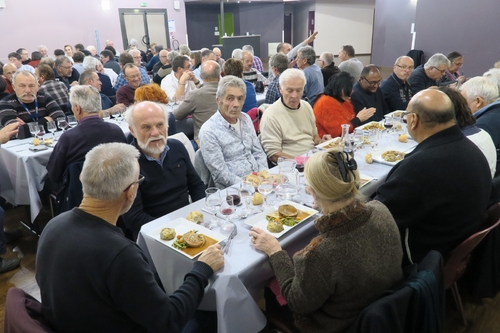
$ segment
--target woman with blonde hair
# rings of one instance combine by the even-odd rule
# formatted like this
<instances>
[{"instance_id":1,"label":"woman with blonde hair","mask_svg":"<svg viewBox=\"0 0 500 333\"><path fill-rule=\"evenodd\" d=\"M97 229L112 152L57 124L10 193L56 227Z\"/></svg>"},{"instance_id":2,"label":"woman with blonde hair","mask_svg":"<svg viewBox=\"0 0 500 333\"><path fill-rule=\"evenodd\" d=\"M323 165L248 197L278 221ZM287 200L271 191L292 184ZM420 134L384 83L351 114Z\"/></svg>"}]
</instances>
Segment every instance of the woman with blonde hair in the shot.
<instances>
[{"instance_id":1,"label":"woman with blonde hair","mask_svg":"<svg viewBox=\"0 0 500 333\"><path fill-rule=\"evenodd\" d=\"M313 196L315 204L324 215L315 220L314 224L319 233L305 248L295 253L292 260L274 236L258 228L252 228L250 234L254 246L268 255L283 297L295 318L295 323L301 332L345 332L365 307L380 297L384 290L389 289L403 280L401 265L403 255L399 232L395 222L387 207L377 201L363 202L358 193L359 175L355 161L347 153L332 150L315 153L305 165L305 177L308 184L306 190Z\"/></svg>"},{"instance_id":2,"label":"woman with blonde hair","mask_svg":"<svg viewBox=\"0 0 500 333\"><path fill-rule=\"evenodd\" d=\"M141 86L135 90L134 99L136 103L144 101L149 101L156 102L164 104L168 104L168 98L165 92L157 84L154 83ZM169 112L168 125L168 136L173 135L177 133L176 126L175 118L173 114Z\"/></svg>"}]
</instances>

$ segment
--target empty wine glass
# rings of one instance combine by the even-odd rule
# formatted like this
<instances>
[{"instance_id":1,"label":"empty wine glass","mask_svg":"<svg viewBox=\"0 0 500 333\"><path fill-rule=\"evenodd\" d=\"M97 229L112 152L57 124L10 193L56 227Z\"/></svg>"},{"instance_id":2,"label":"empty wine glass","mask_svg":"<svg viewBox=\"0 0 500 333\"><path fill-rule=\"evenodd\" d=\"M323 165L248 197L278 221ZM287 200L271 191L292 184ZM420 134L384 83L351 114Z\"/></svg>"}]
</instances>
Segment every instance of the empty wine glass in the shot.
<instances>
[{"instance_id":1,"label":"empty wine glass","mask_svg":"<svg viewBox=\"0 0 500 333\"><path fill-rule=\"evenodd\" d=\"M240 183L240 196L244 198L245 204L245 208L242 212L241 217L245 217L252 213L253 212L249 207L250 200L253 195L254 195L255 191L255 187L252 179L247 179L247 177L243 177Z\"/></svg>"},{"instance_id":2,"label":"empty wine glass","mask_svg":"<svg viewBox=\"0 0 500 333\"><path fill-rule=\"evenodd\" d=\"M59 117L61 118L57 118L57 124L58 128L62 130L63 134L65 132L68 126L68 124L65 117Z\"/></svg>"},{"instance_id":3,"label":"empty wine glass","mask_svg":"<svg viewBox=\"0 0 500 333\"><path fill-rule=\"evenodd\" d=\"M37 136L43 140L43 137L46 133L45 129L43 125L38 125L39 130L37 134Z\"/></svg>"},{"instance_id":4,"label":"empty wine glass","mask_svg":"<svg viewBox=\"0 0 500 333\"><path fill-rule=\"evenodd\" d=\"M32 123L28 123L29 130L32 135L36 138L37 138L37 133L39 132L38 123L34 122L30 122Z\"/></svg>"},{"instance_id":5,"label":"empty wine glass","mask_svg":"<svg viewBox=\"0 0 500 333\"><path fill-rule=\"evenodd\" d=\"M109 111L105 110L103 110L102 113L102 119L104 120L108 120L110 119L110 115Z\"/></svg>"},{"instance_id":6,"label":"empty wine glass","mask_svg":"<svg viewBox=\"0 0 500 333\"><path fill-rule=\"evenodd\" d=\"M222 235L223 234L227 236L231 234L232 232L236 227L236 226L232 221L231 223L230 216L234 213L236 209L233 196L229 195L227 195L223 201L219 209L220 213L225 216L225 221L220 228L221 228Z\"/></svg>"},{"instance_id":7,"label":"empty wine glass","mask_svg":"<svg viewBox=\"0 0 500 333\"><path fill-rule=\"evenodd\" d=\"M217 210L217 206L219 206L222 204L222 200L220 196L220 191L218 188L214 187L210 187L205 190L206 197L205 198L205 202L206 206L210 208L212 213L213 213L213 216L209 223L209 227L210 229L219 225L219 222L216 216Z\"/></svg>"},{"instance_id":8,"label":"empty wine glass","mask_svg":"<svg viewBox=\"0 0 500 333\"><path fill-rule=\"evenodd\" d=\"M75 116L73 116L69 115L68 117L67 115L68 124L70 127L71 128L75 127L78 124L76 119Z\"/></svg>"},{"instance_id":9,"label":"empty wine glass","mask_svg":"<svg viewBox=\"0 0 500 333\"><path fill-rule=\"evenodd\" d=\"M116 109L113 109L112 113L113 117L117 123L118 122L119 122L121 114L120 110L117 107Z\"/></svg>"},{"instance_id":10,"label":"empty wine glass","mask_svg":"<svg viewBox=\"0 0 500 333\"><path fill-rule=\"evenodd\" d=\"M272 193L273 189L273 181L271 177L259 177L259 181L258 190L264 197L264 207L267 208L269 207L267 198L270 193Z\"/></svg>"},{"instance_id":11,"label":"empty wine glass","mask_svg":"<svg viewBox=\"0 0 500 333\"><path fill-rule=\"evenodd\" d=\"M47 124L47 128L50 133L52 133L53 138L55 138L55 131L57 131L57 127L55 122L53 121L49 121Z\"/></svg>"},{"instance_id":12,"label":"empty wine glass","mask_svg":"<svg viewBox=\"0 0 500 333\"><path fill-rule=\"evenodd\" d=\"M168 104L170 107L173 112L173 106L175 103L174 98L168 98Z\"/></svg>"},{"instance_id":13,"label":"empty wine glass","mask_svg":"<svg viewBox=\"0 0 500 333\"><path fill-rule=\"evenodd\" d=\"M380 137L380 131L377 129L372 129L374 130L370 130L370 141L372 149L376 151L378 150L378 144Z\"/></svg>"}]
</instances>

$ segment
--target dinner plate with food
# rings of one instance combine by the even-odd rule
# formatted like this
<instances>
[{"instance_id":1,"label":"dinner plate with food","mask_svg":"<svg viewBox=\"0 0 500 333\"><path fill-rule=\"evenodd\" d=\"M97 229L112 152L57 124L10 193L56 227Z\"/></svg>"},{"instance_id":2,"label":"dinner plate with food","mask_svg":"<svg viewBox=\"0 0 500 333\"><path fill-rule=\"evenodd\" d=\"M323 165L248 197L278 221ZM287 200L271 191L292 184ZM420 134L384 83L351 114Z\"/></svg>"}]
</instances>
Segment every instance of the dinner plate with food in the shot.
<instances>
[{"instance_id":1,"label":"dinner plate with food","mask_svg":"<svg viewBox=\"0 0 500 333\"><path fill-rule=\"evenodd\" d=\"M373 161L379 163L388 165L393 166L402 161L407 153L399 149L385 148L387 149L383 149L381 154L374 157L373 156Z\"/></svg>"},{"instance_id":2,"label":"dinner plate with food","mask_svg":"<svg viewBox=\"0 0 500 333\"><path fill-rule=\"evenodd\" d=\"M205 251L208 246L218 243L224 240L226 237L218 233L208 229L184 218L179 218L166 223L160 228L154 230L147 234L151 237L168 247L191 259L193 259Z\"/></svg>"},{"instance_id":3,"label":"dinner plate with food","mask_svg":"<svg viewBox=\"0 0 500 333\"><path fill-rule=\"evenodd\" d=\"M321 149L325 149L338 148L340 147L341 139L340 137L336 137L331 139L317 145L316 144L316 148Z\"/></svg>"},{"instance_id":4,"label":"dinner plate with food","mask_svg":"<svg viewBox=\"0 0 500 333\"><path fill-rule=\"evenodd\" d=\"M404 110L398 110L391 112L385 115L387 117L403 118L403 117L407 112Z\"/></svg>"},{"instance_id":5,"label":"dinner plate with food","mask_svg":"<svg viewBox=\"0 0 500 333\"><path fill-rule=\"evenodd\" d=\"M259 184L259 177L267 178L272 177L273 181L273 183L279 181L279 174L272 174L268 172L270 171L266 169L258 172L253 172L250 174L246 176L247 180L252 181L256 190Z\"/></svg>"},{"instance_id":6,"label":"dinner plate with food","mask_svg":"<svg viewBox=\"0 0 500 333\"><path fill-rule=\"evenodd\" d=\"M383 130L385 129L384 125L379 122L373 121L359 127L360 128L363 130Z\"/></svg>"},{"instance_id":7,"label":"dinner plate with food","mask_svg":"<svg viewBox=\"0 0 500 333\"><path fill-rule=\"evenodd\" d=\"M318 211L291 201L285 200L277 207L272 207L246 220L245 223L250 226L255 226L269 233L275 237L279 238L298 225L317 213Z\"/></svg>"}]
</instances>

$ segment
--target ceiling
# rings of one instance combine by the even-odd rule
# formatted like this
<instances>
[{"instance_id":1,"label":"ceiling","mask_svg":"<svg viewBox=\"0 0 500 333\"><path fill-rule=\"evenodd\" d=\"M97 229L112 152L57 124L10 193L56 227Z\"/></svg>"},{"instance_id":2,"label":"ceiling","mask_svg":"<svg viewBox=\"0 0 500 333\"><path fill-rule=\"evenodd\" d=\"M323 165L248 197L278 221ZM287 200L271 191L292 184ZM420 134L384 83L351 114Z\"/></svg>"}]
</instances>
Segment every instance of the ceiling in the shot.
<instances>
[{"instance_id":1,"label":"ceiling","mask_svg":"<svg viewBox=\"0 0 500 333\"><path fill-rule=\"evenodd\" d=\"M224 0L224 3L263 3L265 2L270 3L270 2L274 3L278 2L279 3L292 3L303 2L307 2L316 1L314 0ZM185 3L214 4L220 4L220 0L184 0Z\"/></svg>"}]
</instances>

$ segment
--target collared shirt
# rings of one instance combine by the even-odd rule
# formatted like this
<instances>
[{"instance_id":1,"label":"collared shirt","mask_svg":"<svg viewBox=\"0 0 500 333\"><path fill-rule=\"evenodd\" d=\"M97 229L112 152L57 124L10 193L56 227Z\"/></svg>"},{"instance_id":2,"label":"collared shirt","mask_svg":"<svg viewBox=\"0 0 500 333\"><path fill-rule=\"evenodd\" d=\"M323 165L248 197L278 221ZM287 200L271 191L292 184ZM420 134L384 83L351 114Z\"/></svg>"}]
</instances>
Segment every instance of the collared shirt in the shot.
<instances>
[{"instance_id":1,"label":"collared shirt","mask_svg":"<svg viewBox=\"0 0 500 333\"><path fill-rule=\"evenodd\" d=\"M279 78L280 74L273 79L273 80L268 87L266 94L265 102L264 103L268 104L272 104L276 101L281 98L281 94L279 90Z\"/></svg>"},{"instance_id":2,"label":"collared shirt","mask_svg":"<svg viewBox=\"0 0 500 333\"><path fill-rule=\"evenodd\" d=\"M175 77L175 73L171 71L171 73L166 76L166 77L162 79L161 83L161 87L166 93L169 100L173 99L174 95L175 95L179 85L179 80ZM185 83L185 88L184 95L185 95L189 92L196 89L196 86L193 81L189 80Z\"/></svg>"},{"instance_id":3,"label":"collared shirt","mask_svg":"<svg viewBox=\"0 0 500 333\"><path fill-rule=\"evenodd\" d=\"M158 159L155 158L150 156L145 153L144 154L145 158L150 161L154 161L157 162L163 169L163 163L166 156L170 148L168 145L165 145L165 147L164 151L160 154L160 158Z\"/></svg>"},{"instance_id":4,"label":"collared shirt","mask_svg":"<svg viewBox=\"0 0 500 333\"><path fill-rule=\"evenodd\" d=\"M477 111L473 114L476 119L480 117L487 111L494 106L500 104L500 100L495 102L494 102L484 107Z\"/></svg>"},{"instance_id":5,"label":"collared shirt","mask_svg":"<svg viewBox=\"0 0 500 333\"><path fill-rule=\"evenodd\" d=\"M256 69L261 72L264 72L264 69L263 64L260 58L256 56L253 56L253 58L252 67Z\"/></svg>"},{"instance_id":6,"label":"collared shirt","mask_svg":"<svg viewBox=\"0 0 500 333\"><path fill-rule=\"evenodd\" d=\"M127 84L129 84L128 83L124 77L123 70L118 76L116 79L116 83L113 87L116 91L121 87ZM150 83L150 79L145 69L141 67L138 67L140 72L141 78L141 84L148 84Z\"/></svg>"},{"instance_id":7,"label":"collared shirt","mask_svg":"<svg viewBox=\"0 0 500 333\"><path fill-rule=\"evenodd\" d=\"M43 93L50 95L57 103L60 107L61 106L67 107L66 106L68 102L69 98L68 90L65 84L59 81L53 80L43 82L39 89Z\"/></svg>"}]
</instances>

